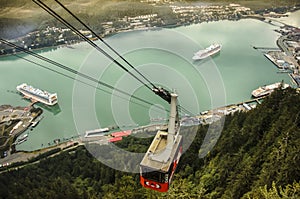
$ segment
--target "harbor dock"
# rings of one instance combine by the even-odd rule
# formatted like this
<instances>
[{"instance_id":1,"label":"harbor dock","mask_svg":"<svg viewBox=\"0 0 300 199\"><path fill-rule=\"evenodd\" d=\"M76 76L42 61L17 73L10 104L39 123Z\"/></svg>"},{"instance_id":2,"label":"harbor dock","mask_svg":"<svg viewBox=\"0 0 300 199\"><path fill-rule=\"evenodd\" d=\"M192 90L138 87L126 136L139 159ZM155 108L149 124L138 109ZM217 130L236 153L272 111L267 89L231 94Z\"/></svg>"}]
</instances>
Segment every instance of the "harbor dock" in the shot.
<instances>
[{"instance_id":1,"label":"harbor dock","mask_svg":"<svg viewBox=\"0 0 300 199\"><path fill-rule=\"evenodd\" d=\"M256 47L252 48L259 50L264 50L264 56L268 59L279 69L278 73L288 73L291 78L293 83L298 87L300 87L300 38L299 29L288 25L284 25L284 26L279 28L281 29L276 31L282 34L278 39L277 44L278 48Z\"/></svg>"}]
</instances>

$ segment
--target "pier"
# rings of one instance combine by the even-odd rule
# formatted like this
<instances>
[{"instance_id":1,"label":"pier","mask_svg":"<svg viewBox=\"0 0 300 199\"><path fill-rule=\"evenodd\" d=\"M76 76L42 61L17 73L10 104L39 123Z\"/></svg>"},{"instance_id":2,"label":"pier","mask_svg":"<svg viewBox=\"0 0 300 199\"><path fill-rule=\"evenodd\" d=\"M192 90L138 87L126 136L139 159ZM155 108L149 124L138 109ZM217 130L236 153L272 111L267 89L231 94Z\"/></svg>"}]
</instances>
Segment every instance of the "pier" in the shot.
<instances>
[{"instance_id":1,"label":"pier","mask_svg":"<svg viewBox=\"0 0 300 199\"><path fill-rule=\"evenodd\" d=\"M252 46L253 48L257 50L272 51L281 51L280 48L274 47L260 47Z\"/></svg>"},{"instance_id":2,"label":"pier","mask_svg":"<svg viewBox=\"0 0 300 199\"><path fill-rule=\"evenodd\" d=\"M255 102L259 104L261 104L260 100L261 100L268 96L267 94L266 96L264 96L256 98L251 99L237 104L238 105L240 105L244 103L248 104L251 103Z\"/></svg>"}]
</instances>

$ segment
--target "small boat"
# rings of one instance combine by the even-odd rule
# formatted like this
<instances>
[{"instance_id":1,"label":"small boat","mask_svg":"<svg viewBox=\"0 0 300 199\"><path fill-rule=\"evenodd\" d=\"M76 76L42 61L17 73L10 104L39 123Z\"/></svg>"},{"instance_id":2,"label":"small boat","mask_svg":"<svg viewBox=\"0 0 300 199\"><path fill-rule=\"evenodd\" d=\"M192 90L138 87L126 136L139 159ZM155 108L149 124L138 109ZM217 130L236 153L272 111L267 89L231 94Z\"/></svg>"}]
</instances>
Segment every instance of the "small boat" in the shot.
<instances>
[{"instance_id":1,"label":"small boat","mask_svg":"<svg viewBox=\"0 0 300 199\"><path fill-rule=\"evenodd\" d=\"M28 135L29 134L26 134L24 135L20 138L17 140L17 144L20 144L26 141L27 141Z\"/></svg>"}]
</instances>

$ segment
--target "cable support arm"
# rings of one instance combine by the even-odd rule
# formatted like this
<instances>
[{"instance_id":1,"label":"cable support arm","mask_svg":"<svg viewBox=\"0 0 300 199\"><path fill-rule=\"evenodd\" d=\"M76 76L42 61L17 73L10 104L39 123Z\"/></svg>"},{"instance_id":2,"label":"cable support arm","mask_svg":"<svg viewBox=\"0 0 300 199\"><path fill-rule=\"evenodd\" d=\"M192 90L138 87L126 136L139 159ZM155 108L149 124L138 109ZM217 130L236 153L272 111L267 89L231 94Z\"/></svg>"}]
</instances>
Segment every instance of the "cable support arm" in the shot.
<instances>
[{"instance_id":1,"label":"cable support arm","mask_svg":"<svg viewBox=\"0 0 300 199\"><path fill-rule=\"evenodd\" d=\"M171 102L171 93L165 89L161 87L156 87L158 88L153 88L152 90L155 94L159 96L170 104Z\"/></svg>"}]
</instances>

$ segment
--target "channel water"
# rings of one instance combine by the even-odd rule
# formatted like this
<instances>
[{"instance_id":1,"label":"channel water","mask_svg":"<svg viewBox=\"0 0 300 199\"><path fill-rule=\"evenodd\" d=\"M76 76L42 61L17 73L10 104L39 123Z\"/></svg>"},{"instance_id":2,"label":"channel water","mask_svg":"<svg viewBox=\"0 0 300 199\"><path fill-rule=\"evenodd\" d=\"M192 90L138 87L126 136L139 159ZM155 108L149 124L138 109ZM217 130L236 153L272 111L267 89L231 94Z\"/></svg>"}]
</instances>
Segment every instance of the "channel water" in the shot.
<instances>
[{"instance_id":1,"label":"channel water","mask_svg":"<svg viewBox=\"0 0 300 199\"><path fill-rule=\"evenodd\" d=\"M292 84L288 74L279 73L277 68L269 60L265 58L262 51L255 50L252 46L277 47L276 41L280 34L274 31L277 27L268 24L254 19L245 19L237 21L221 21L198 24L167 29L138 30L116 34L104 39L112 46L153 83L175 91L179 96L179 103L185 109L194 114L198 114L203 111L226 105L245 101L251 98L251 91L260 86L281 81ZM59 102L55 107L41 106L44 111L44 117L34 129L26 131L29 135L27 141L17 146L17 149L30 151L53 145L55 140L65 141L83 134L87 130L112 126L118 126L122 129L126 129L149 124L154 120L168 117L168 104L155 95L140 82L124 71L103 55L95 50L86 43L80 43L69 46L45 49L36 51L41 55L58 62L98 80L106 83L129 94L129 95L113 90L71 73L23 54L19 54L22 58L14 56L0 57L0 91L1 95L0 104L9 104L15 106L27 106L30 102L22 98L20 94L16 93L16 86L24 82L38 88L57 93ZM193 54L199 50L207 47L213 43L220 43L222 47L221 52L207 59L195 61L191 59ZM136 72L128 67L133 74L142 79ZM28 59L40 64L31 63L21 58ZM131 96L133 95L145 101L141 101ZM116 56L111 54L116 59L122 63ZM101 47L106 48L97 41ZM183 115L187 113L181 110Z\"/></svg>"}]
</instances>

